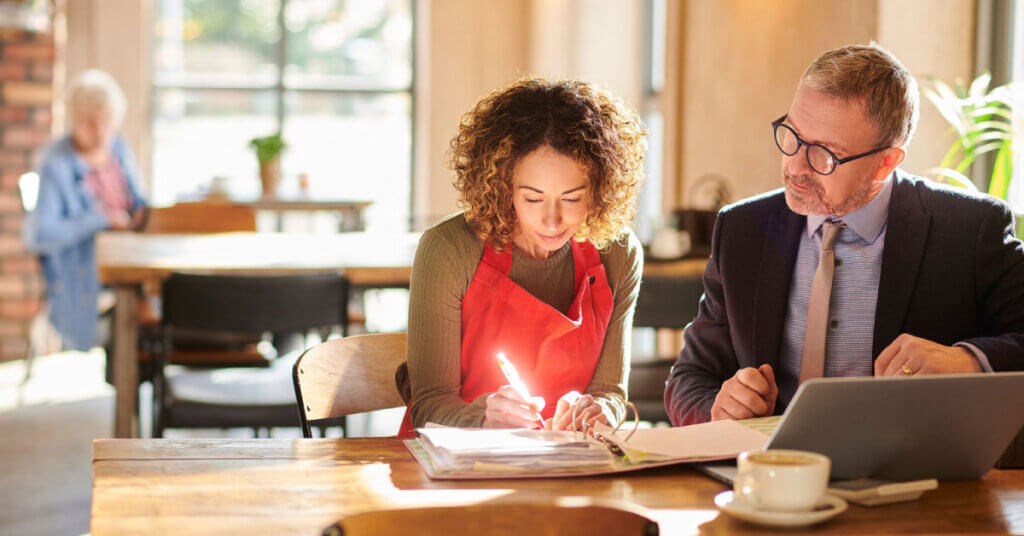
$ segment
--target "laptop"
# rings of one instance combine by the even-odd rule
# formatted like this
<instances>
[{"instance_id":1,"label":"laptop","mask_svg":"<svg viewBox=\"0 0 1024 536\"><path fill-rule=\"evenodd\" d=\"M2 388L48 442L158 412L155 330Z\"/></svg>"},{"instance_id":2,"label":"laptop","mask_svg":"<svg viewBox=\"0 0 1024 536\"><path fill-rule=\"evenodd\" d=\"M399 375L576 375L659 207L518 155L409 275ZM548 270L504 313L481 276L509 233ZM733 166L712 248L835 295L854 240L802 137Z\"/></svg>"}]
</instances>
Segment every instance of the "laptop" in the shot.
<instances>
[{"instance_id":1,"label":"laptop","mask_svg":"<svg viewBox=\"0 0 1024 536\"><path fill-rule=\"evenodd\" d=\"M827 455L832 459L831 479L838 480L865 478L890 481L904 481L933 478L941 480L979 479L987 473L1024 425L1024 372L962 374L875 378L832 378L811 380L800 386L765 448L809 450ZM734 463L703 464L697 468L714 478L731 484L736 470Z\"/></svg>"}]
</instances>

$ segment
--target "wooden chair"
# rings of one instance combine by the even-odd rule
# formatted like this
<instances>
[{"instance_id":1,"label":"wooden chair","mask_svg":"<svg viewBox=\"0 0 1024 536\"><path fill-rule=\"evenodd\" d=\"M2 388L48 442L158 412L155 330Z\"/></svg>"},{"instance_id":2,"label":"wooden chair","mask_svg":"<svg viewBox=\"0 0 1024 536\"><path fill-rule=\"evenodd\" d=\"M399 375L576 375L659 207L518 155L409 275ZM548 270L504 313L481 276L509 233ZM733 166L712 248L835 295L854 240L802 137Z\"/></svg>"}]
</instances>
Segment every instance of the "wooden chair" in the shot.
<instances>
[{"instance_id":1,"label":"wooden chair","mask_svg":"<svg viewBox=\"0 0 1024 536\"><path fill-rule=\"evenodd\" d=\"M641 284L632 327L663 328L681 330L696 317L698 304L703 292L703 285L700 278L659 277L644 277ZM669 421L664 402L664 387L676 355L633 356L628 384L629 399L636 405L641 420L652 421Z\"/></svg>"},{"instance_id":2,"label":"wooden chair","mask_svg":"<svg viewBox=\"0 0 1024 536\"><path fill-rule=\"evenodd\" d=\"M351 336L326 342L308 350L297 360L293 369L294 388L301 426L305 437L312 438L312 426L343 424L346 415L403 406L404 403L395 386L395 370L406 358L406 333L384 333Z\"/></svg>"},{"instance_id":3,"label":"wooden chair","mask_svg":"<svg viewBox=\"0 0 1024 536\"><path fill-rule=\"evenodd\" d=\"M514 502L502 500L467 506L453 506L371 511L346 517L322 532L326 536L369 536L399 534L410 536L449 536L453 534L485 534L495 536L601 535L658 536L659 528L644 508L624 501L566 496L547 502Z\"/></svg>"},{"instance_id":4,"label":"wooden chair","mask_svg":"<svg viewBox=\"0 0 1024 536\"><path fill-rule=\"evenodd\" d=\"M255 211L248 207L219 202L191 202L189 203L179 203L171 206L150 209L144 229L146 233L169 234L217 233L222 232L256 232L256 222Z\"/></svg>"}]
</instances>

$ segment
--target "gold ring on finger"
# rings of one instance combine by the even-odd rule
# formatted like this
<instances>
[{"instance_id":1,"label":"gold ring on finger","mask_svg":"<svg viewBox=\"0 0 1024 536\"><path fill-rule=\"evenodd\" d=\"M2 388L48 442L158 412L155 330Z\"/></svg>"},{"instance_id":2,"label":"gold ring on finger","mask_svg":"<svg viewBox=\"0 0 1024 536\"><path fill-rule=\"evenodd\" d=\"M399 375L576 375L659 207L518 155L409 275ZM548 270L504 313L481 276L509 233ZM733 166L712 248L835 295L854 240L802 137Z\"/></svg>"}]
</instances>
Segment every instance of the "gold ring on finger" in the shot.
<instances>
[{"instance_id":1,"label":"gold ring on finger","mask_svg":"<svg viewBox=\"0 0 1024 536\"><path fill-rule=\"evenodd\" d=\"M901 370L907 375L913 375L914 371L906 364L901 365Z\"/></svg>"}]
</instances>

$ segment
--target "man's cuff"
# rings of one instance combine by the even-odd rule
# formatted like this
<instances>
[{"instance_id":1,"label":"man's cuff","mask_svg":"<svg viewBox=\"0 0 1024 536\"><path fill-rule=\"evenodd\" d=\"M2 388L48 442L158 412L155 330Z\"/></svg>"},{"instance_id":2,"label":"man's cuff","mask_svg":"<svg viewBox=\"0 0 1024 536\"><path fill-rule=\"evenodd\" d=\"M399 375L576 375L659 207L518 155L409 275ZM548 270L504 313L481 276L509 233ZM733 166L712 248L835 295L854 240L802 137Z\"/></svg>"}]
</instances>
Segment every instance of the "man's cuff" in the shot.
<instances>
[{"instance_id":1,"label":"man's cuff","mask_svg":"<svg viewBox=\"0 0 1024 536\"><path fill-rule=\"evenodd\" d=\"M952 345L955 347L962 347L968 349L974 356L982 368L984 372L994 372L985 353L973 344L965 342L959 342Z\"/></svg>"}]
</instances>

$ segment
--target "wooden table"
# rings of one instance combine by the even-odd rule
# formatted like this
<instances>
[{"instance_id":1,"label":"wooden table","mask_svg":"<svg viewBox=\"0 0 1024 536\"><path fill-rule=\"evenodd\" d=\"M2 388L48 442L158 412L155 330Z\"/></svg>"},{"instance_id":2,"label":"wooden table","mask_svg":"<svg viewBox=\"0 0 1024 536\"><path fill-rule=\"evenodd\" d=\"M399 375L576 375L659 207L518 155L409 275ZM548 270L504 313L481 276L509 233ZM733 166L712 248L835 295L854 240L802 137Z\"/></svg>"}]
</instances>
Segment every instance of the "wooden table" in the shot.
<instances>
[{"instance_id":1,"label":"wooden table","mask_svg":"<svg viewBox=\"0 0 1024 536\"><path fill-rule=\"evenodd\" d=\"M156 284L172 272L241 273L281 274L335 270L344 272L352 284L368 286L400 286L408 284L414 254L419 234L381 236L369 233L319 234L297 233L232 233L205 235L164 235L104 232L99 235L97 243L97 263L101 282L114 288L117 300L114 316L113 382L116 392L115 437L137 437L138 421L136 409L138 368L136 341L138 336L137 305L138 287L143 284Z\"/></svg>"},{"instance_id":2,"label":"wooden table","mask_svg":"<svg viewBox=\"0 0 1024 536\"><path fill-rule=\"evenodd\" d=\"M319 534L324 527L347 515L370 510L435 505L464 505L494 500L540 500L569 495L619 499L648 507L664 534L771 534L771 530L742 523L716 512L712 497L728 488L683 466L648 470L621 476L561 479L473 481L429 481L397 438L372 439L128 440L95 440L93 451L93 485L91 531L94 536L129 534ZM980 532L1024 532L1024 471L991 471L983 481L946 482L916 501L872 508L851 505L847 513L806 531L831 534ZM779 534L794 534L800 531L785 530Z\"/></svg>"}]
</instances>

